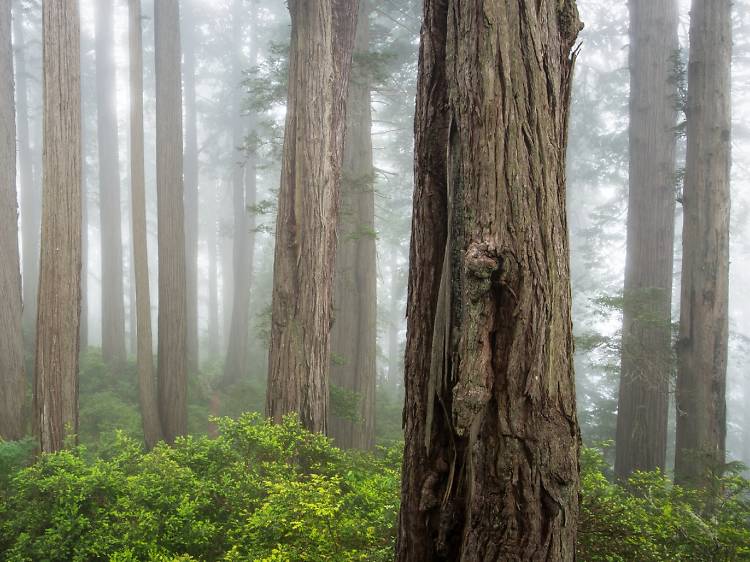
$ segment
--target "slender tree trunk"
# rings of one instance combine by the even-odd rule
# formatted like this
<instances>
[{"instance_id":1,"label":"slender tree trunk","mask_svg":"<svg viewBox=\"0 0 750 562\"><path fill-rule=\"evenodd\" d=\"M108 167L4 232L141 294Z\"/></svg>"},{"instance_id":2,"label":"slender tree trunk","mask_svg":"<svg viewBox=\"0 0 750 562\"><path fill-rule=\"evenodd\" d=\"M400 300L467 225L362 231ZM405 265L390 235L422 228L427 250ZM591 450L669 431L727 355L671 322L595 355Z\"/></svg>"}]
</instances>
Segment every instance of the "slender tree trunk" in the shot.
<instances>
[{"instance_id":1,"label":"slender tree trunk","mask_svg":"<svg viewBox=\"0 0 750 562\"><path fill-rule=\"evenodd\" d=\"M18 209L16 187L16 122L13 83L13 65L11 0L0 0L0 76L6 77L0 84L0 230L0 316L0 439L13 440L22 438L24 430L23 409L25 397L24 352L22 322L22 293L18 239Z\"/></svg>"},{"instance_id":2,"label":"slender tree trunk","mask_svg":"<svg viewBox=\"0 0 750 562\"><path fill-rule=\"evenodd\" d=\"M233 201L234 223L233 250L234 296L226 360L224 365L223 384L228 385L242 379L248 372L248 345L251 281L254 250L254 240L255 216L247 210L255 204L256 194L256 166L255 148L251 147L242 165L235 163L233 174ZM257 43L254 22L257 16L257 8L250 17L252 25L251 34L251 51L247 64L235 49L233 60L233 86L234 90L233 109L234 118L233 133L233 144L236 149L244 146L244 137L248 132L253 133L254 120L243 117L243 91L241 87L242 73L246 66L254 66L257 61ZM234 0L232 15L234 45L242 45L243 4L241 0Z\"/></svg>"},{"instance_id":3,"label":"slender tree trunk","mask_svg":"<svg viewBox=\"0 0 750 562\"><path fill-rule=\"evenodd\" d=\"M43 99L44 124L43 129L43 207L37 333L35 391L35 409L42 452L53 452L62 448L67 435L78 434L78 383L81 255L81 136L80 47L78 2L74 0L46 0L43 4Z\"/></svg>"},{"instance_id":4,"label":"slender tree trunk","mask_svg":"<svg viewBox=\"0 0 750 562\"><path fill-rule=\"evenodd\" d=\"M41 201L32 162L31 140L29 130L29 119L26 56L27 47L24 38L22 2L18 1L13 20L13 30L16 46L15 50L17 130L19 184L20 191L23 264L23 330L26 349L30 351L34 349L36 310L36 302L38 287L39 264L40 220Z\"/></svg>"},{"instance_id":5,"label":"slender tree trunk","mask_svg":"<svg viewBox=\"0 0 750 562\"><path fill-rule=\"evenodd\" d=\"M317 2L294 1L289 4L292 22L289 69L289 88L276 233L271 334L267 399L267 415L278 421L288 412L296 412L304 426L312 431L326 432L328 409L328 370L330 358L329 336L332 319L333 282L335 261L337 212L344 139L346 103L359 0L321 0Z\"/></svg>"},{"instance_id":6,"label":"slender tree trunk","mask_svg":"<svg viewBox=\"0 0 750 562\"><path fill-rule=\"evenodd\" d=\"M140 0L129 0L129 25L131 132L131 173L133 245L135 284L137 312L137 355L139 398L146 446L151 449L163 436L158 407L158 398L157 387L153 364L153 352L147 240L147 230L144 164L143 93L143 57Z\"/></svg>"},{"instance_id":7,"label":"slender tree trunk","mask_svg":"<svg viewBox=\"0 0 750 562\"><path fill-rule=\"evenodd\" d=\"M636 470L665 469L666 457L670 374L672 370L671 309L673 262L675 194L674 190L676 102L675 57L678 48L677 31L678 18L676 0L630 0L630 149L627 251L625 275L621 369L618 409L615 472L623 480Z\"/></svg>"},{"instance_id":8,"label":"slender tree trunk","mask_svg":"<svg viewBox=\"0 0 750 562\"><path fill-rule=\"evenodd\" d=\"M398 266L398 249L394 247L391 257L391 274L389 291L388 340L388 384L394 384L398 381L403 380L402 359L403 359L399 336L399 331L403 315L400 310L400 306L402 286L401 272Z\"/></svg>"},{"instance_id":9,"label":"slender tree trunk","mask_svg":"<svg viewBox=\"0 0 750 562\"><path fill-rule=\"evenodd\" d=\"M727 0L712 1L694 0L691 11L687 118L687 154L683 206L683 249L680 328L678 347L677 416L675 479L682 484L699 485L705 481L707 471L721 468L725 461L726 419L726 380L728 337L728 303L731 125L730 69L731 59L731 2Z\"/></svg>"},{"instance_id":10,"label":"slender tree trunk","mask_svg":"<svg viewBox=\"0 0 750 562\"><path fill-rule=\"evenodd\" d=\"M155 5L156 64L157 180L159 260L158 380L160 418L165 439L170 443L187 432L187 395L186 354L187 336L185 243L182 170L183 162L181 69L179 17L178 0L159 0Z\"/></svg>"},{"instance_id":11,"label":"slender tree trunk","mask_svg":"<svg viewBox=\"0 0 750 562\"><path fill-rule=\"evenodd\" d=\"M329 419L329 433L340 447L370 450L375 444L376 342L377 334L377 283L374 208L374 178L371 131L372 127L369 68L365 60L369 52L369 8L366 0L361 0L354 54L354 62L347 103L347 122L342 173L341 206L339 213L335 287L335 318L331 335L331 383L356 396L356 415L339 416L332 410Z\"/></svg>"},{"instance_id":12,"label":"slender tree trunk","mask_svg":"<svg viewBox=\"0 0 750 562\"><path fill-rule=\"evenodd\" d=\"M195 26L192 0L183 0L184 32L183 47L184 69L185 135L185 151L184 174L186 237L187 334L187 358L189 371L194 373L199 370L198 302L198 273L197 269L199 224L198 197L199 168L198 153L196 95Z\"/></svg>"},{"instance_id":13,"label":"slender tree trunk","mask_svg":"<svg viewBox=\"0 0 750 562\"><path fill-rule=\"evenodd\" d=\"M121 195L119 161L116 88L116 72L114 54L113 0L98 0L95 4L96 24L96 42L97 137L99 160L99 177L101 224L101 276L102 298L102 356L111 365L122 365L127 357L125 335L123 252L121 225Z\"/></svg>"},{"instance_id":14,"label":"slender tree trunk","mask_svg":"<svg viewBox=\"0 0 750 562\"><path fill-rule=\"evenodd\" d=\"M219 242L221 255L222 301L221 335L220 337L222 353L226 353L230 336L233 305L234 289L233 256L234 236L232 223L233 219L233 181L231 185L223 185L219 200L220 204L218 215L220 238Z\"/></svg>"},{"instance_id":15,"label":"slender tree trunk","mask_svg":"<svg viewBox=\"0 0 750 562\"><path fill-rule=\"evenodd\" d=\"M84 352L88 351L89 343L89 321L88 292L89 262L88 264L89 228L88 191L86 178L88 173L85 156L86 144L85 138L86 130L82 119L81 125L82 147L81 217L81 262L80 287L81 294L79 338L79 348Z\"/></svg>"},{"instance_id":16,"label":"slender tree trunk","mask_svg":"<svg viewBox=\"0 0 750 562\"><path fill-rule=\"evenodd\" d=\"M406 361L405 450L397 556L399 562L444 561L574 560L578 506L579 433L576 415L567 228L565 205L565 160L572 63L570 52L580 26L574 1L427 0L424 11L416 117L416 186L411 250Z\"/></svg>"},{"instance_id":17,"label":"slender tree trunk","mask_svg":"<svg viewBox=\"0 0 750 562\"><path fill-rule=\"evenodd\" d=\"M218 238L217 234L218 226L217 212L219 207L218 202L218 190L209 193L209 208L206 213L211 219L207 229L206 241L209 264L208 279L208 310L207 345L207 356L212 360L221 354L220 339L221 332L219 318L218 273Z\"/></svg>"}]
</instances>

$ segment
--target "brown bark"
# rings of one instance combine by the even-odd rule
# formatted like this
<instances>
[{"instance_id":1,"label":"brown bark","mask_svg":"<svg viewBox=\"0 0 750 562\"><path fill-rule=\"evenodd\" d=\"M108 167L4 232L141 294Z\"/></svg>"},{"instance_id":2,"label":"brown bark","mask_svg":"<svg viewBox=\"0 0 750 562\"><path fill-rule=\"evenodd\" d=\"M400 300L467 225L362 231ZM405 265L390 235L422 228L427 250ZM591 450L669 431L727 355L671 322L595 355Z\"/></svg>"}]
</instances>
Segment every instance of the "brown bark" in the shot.
<instances>
[{"instance_id":1,"label":"brown bark","mask_svg":"<svg viewBox=\"0 0 750 562\"><path fill-rule=\"evenodd\" d=\"M133 250L136 299L138 387L145 442L148 448L152 448L163 436L158 407L158 395L153 363L153 350L151 320L151 310L148 265L147 229L144 166L143 91L143 57L140 0L129 0L130 101L131 137L131 177Z\"/></svg>"},{"instance_id":2,"label":"brown bark","mask_svg":"<svg viewBox=\"0 0 750 562\"><path fill-rule=\"evenodd\" d=\"M165 440L170 443L187 432L187 356L186 270L182 168L183 156L181 70L179 8L177 0L161 0L155 4L156 72L156 113L158 236L159 288L158 347L158 387L160 416Z\"/></svg>"},{"instance_id":3,"label":"brown bark","mask_svg":"<svg viewBox=\"0 0 750 562\"><path fill-rule=\"evenodd\" d=\"M693 0L691 12L688 82L686 178L683 199L683 254L677 388L677 422L675 476L677 482L690 485L705 483L706 471L720 469L725 462L726 418L726 381L728 334L728 303L731 125L730 71L731 55L731 4L729 0L711 1Z\"/></svg>"},{"instance_id":4,"label":"brown bark","mask_svg":"<svg viewBox=\"0 0 750 562\"><path fill-rule=\"evenodd\" d=\"M193 2L189 0L183 0L184 35L183 44L184 69L183 76L184 85L185 123L184 195L185 207L187 314L187 352L188 368L191 373L197 373L199 368L198 301L198 270L197 266L199 222L198 197L199 166L197 132L196 85L196 71Z\"/></svg>"},{"instance_id":5,"label":"brown bark","mask_svg":"<svg viewBox=\"0 0 750 562\"><path fill-rule=\"evenodd\" d=\"M572 62L570 52L580 26L574 2L551 0L509 2L504 0L426 1L420 55L416 116L416 185L412 231L405 375L405 450L397 555L398 561L444 561L574 560L578 503L579 434L576 415L564 171Z\"/></svg>"},{"instance_id":6,"label":"brown bark","mask_svg":"<svg viewBox=\"0 0 750 562\"><path fill-rule=\"evenodd\" d=\"M250 149L242 163L235 162L232 176L233 200L233 253L234 295L226 359L224 365L222 385L228 385L243 379L248 371L248 340L249 332L251 283L255 236L255 215L248 211L255 205L257 186L257 166L254 146ZM242 73L246 66L253 67L257 62L257 42L254 23L257 16L257 9L249 16L252 24L250 32L251 42L249 59L246 64L235 48L233 63L233 146L237 150L244 146L244 135L253 133L254 119L243 117L243 91L241 87ZM242 45L243 1L235 0L232 8L233 46Z\"/></svg>"},{"instance_id":7,"label":"brown bark","mask_svg":"<svg viewBox=\"0 0 750 562\"><path fill-rule=\"evenodd\" d=\"M331 383L353 394L356 399L356 410L345 417L337 416L335 411L329 412L329 433L339 447L369 450L375 445L375 426L377 286L374 209L374 177L371 133L372 125L369 69L365 60L369 52L369 10L366 0L361 0L354 52L354 63L347 101L347 121L343 162L334 297L335 319L331 334Z\"/></svg>"},{"instance_id":8,"label":"brown bark","mask_svg":"<svg viewBox=\"0 0 750 562\"><path fill-rule=\"evenodd\" d=\"M16 187L16 131L13 83L13 53L11 35L11 0L0 0L0 76L6 77L0 85L0 383L0 440L13 440L21 438L24 432L23 407L25 399L24 354L22 330L22 294L18 240L18 209Z\"/></svg>"},{"instance_id":9,"label":"brown bark","mask_svg":"<svg viewBox=\"0 0 750 562\"><path fill-rule=\"evenodd\" d=\"M615 472L623 480L636 470L665 470L670 377L672 370L671 317L675 197L674 189L676 104L675 57L678 48L677 31L678 18L675 0L630 0L630 120L629 139L630 149L627 247L624 294L621 370L618 407Z\"/></svg>"},{"instance_id":10,"label":"brown bark","mask_svg":"<svg viewBox=\"0 0 750 562\"><path fill-rule=\"evenodd\" d=\"M344 136L346 101L359 0L324 0L313 2L295 0L289 3L292 23L289 68L289 88L276 233L271 335L266 413L276 421L289 412L296 412L305 427L316 432L326 432L328 408L329 337L331 324L337 212Z\"/></svg>"},{"instance_id":11,"label":"brown bark","mask_svg":"<svg viewBox=\"0 0 750 562\"><path fill-rule=\"evenodd\" d=\"M101 217L101 276L102 298L102 356L107 363L114 366L122 365L126 358L124 296L123 250L121 228L121 196L117 126L116 72L113 48L114 37L113 14L113 0L98 0L95 4L96 26L95 52L96 56L97 132L97 141L99 160L99 198Z\"/></svg>"},{"instance_id":12,"label":"brown bark","mask_svg":"<svg viewBox=\"0 0 750 562\"><path fill-rule=\"evenodd\" d=\"M66 436L78 433L78 386L81 250L81 143L80 46L78 1L72 0L48 0L43 3L43 196L42 229L37 329L35 392L36 425L42 452L52 452L63 448Z\"/></svg>"},{"instance_id":13,"label":"brown bark","mask_svg":"<svg viewBox=\"0 0 750 562\"><path fill-rule=\"evenodd\" d=\"M22 267L23 275L23 329L26 350L34 350L36 311L36 301L38 289L41 199L32 161L31 139L29 129L29 116L26 59L27 47L24 38L23 13L19 2L13 18L13 33L16 45L15 54L15 88L16 92L18 164L21 212L21 226L22 232L21 241L23 253Z\"/></svg>"}]
</instances>

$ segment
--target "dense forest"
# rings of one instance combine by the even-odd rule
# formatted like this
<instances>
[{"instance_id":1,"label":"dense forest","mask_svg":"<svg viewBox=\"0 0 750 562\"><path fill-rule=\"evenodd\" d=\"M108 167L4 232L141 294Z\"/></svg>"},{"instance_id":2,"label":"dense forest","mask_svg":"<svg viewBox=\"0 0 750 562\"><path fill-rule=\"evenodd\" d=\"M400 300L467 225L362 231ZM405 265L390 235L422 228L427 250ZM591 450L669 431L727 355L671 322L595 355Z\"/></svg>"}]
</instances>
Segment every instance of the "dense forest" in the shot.
<instances>
[{"instance_id":1,"label":"dense forest","mask_svg":"<svg viewBox=\"0 0 750 562\"><path fill-rule=\"evenodd\" d=\"M0 0L0 561L500 562L505 561L750 561L750 246L750 128L750 0L271 0Z\"/></svg>"}]
</instances>

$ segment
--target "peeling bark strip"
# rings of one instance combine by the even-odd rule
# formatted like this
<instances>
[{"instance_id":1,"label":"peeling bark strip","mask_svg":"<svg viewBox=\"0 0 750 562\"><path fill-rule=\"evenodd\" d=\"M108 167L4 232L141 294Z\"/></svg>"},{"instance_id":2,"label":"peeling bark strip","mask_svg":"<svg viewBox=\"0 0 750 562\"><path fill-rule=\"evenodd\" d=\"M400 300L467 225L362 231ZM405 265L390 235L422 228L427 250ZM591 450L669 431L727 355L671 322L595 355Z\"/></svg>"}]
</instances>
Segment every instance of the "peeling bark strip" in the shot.
<instances>
[{"instance_id":1,"label":"peeling bark strip","mask_svg":"<svg viewBox=\"0 0 750 562\"><path fill-rule=\"evenodd\" d=\"M11 0L0 0L0 76L6 77L0 86L0 440L20 439L23 435L23 408L25 400L24 354L22 330L22 296L18 240L18 211L16 185L16 134L13 83L13 74L11 32Z\"/></svg>"},{"instance_id":2,"label":"peeling bark strip","mask_svg":"<svg viewBox=\"0 0 750 562\"><path fill-rule=\"evenodd\" d=\"M82 200L81 195L82 164L81 157L80 62L79 10L77 0L46 0L43 4L43 189L42 233L38 303L35 391L34 396L37 428L42 452L53 452L62 448L67 435L78 433L78 372L79 350Z\"/></svg>"},{"instance_id":3,"label":"peeling bark strip","mask_svg":"<svg viewBox=\"0 0 750 562\"><path fill-rule=\"evenodd\" d=\"M406 440L397 558L401 562L444 561L573 560L578 510L578 468L579 434L576 416L567 231L565 208L565 156L574 41L581 26L574 1L426 0L423 21L416 117L416 173L409 290L404 423Z\"/></svg>"},{"instance_id":4,"label":"peeling bark strip","mask_svg":"<svg viewBox=\"0 0 750 562\"><path fill-rule=\"evenodd\" d=\"M359 0L289 0L289 8L292 18L288 100L276 234L271 334L267 399L267 414L277 420L289 412L297 412L302 423L312 431L325 432L328 406L329 335L332 319L333 280L336 245L336 228L344 135L346 102Z\"/></svg>"},{"instance_id":5,"label":"peeling bark strip","mask_svg":"<svg viewBox=\"0 0 750 562\"><path fill-rule=\"evenodd\" d=\"M636 470L665 469L667 442L669 383L672 371L671 308L674 245L676 113L675 57L678 47L677 29L678 19L676 0L630 0L630 77L629 182L627 245L624 292L621 370L618 405L615 472L623 480Z\"/></svg>"},{"instance_id":6,"label":"peeling bark strip","mask_svg":"<svg viewBox=\"0 0 750 562\"><path fill-rule=\"evenodd\" d=\"M732 33L730 0L693 0L691 12L688 84L686 177L683 204L683 249L680 328L678 352L676 457L675 462L675 480L682 484L699 485L706 483L706 471L720 469L725 462L726 418L726 377L728 346L729 248L731 139L731 63Z\"/></svg>"}]
</instances>

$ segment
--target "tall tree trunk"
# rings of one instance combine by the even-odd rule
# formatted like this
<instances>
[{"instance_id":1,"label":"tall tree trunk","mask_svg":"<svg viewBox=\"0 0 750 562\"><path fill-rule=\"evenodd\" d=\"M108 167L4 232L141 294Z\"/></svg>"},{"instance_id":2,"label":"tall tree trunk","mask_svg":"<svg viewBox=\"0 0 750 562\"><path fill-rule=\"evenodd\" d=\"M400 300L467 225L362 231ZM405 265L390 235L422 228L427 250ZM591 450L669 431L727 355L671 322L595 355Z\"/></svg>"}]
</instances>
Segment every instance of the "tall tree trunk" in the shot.
<instances>
[{"instance_id":1,"label":"tall tree trunk","mask_svg":"<svg viewBox=\"0 0 750 562\"><path fill-rule=\"evenodd\" d=\"M339 214L334 297L335 317L331 335L331 383L356 397L356 410L342 416L331 410L329 420L329 433L340 447L370 450L375 443L375 393L376 389L377 283L374 208L374 178L371 131L372 127L369 67L366 58L369 53L369 8L367 0L361 0L354 52L354 62L347 101L347 122L342 173L341 204Z\"/></svg>"},{"instance_id":2,"label":"tall tree trunk","mask_svg":"<svg viewBox=\"0 0 750 562\"><path fill-rule=\"evenodd\" d=\"M318 2L293 1L289 3L292 22L289 68L289 89L277 220L267 403L267 414L275 420L290 412L296 412L304 426L312 431L326 432L328 400L329 337L332 318L333 285L336 244L336 223L344 139L346 102L359 0L322 0Z\"/></svg>"},{"instance_id":3,"label":"tall tree trunk","mask_svg":"<svg viewBox=\"0 0 750 562\"><path fill-rule=\"evenodd\" d=\"M403 289L402 274L398 264L398 248L394 246L391 256L391 274L389 292L389 304L388 347L388 384L394 384L398 381L403 380L402 359L403 359L399 336L399 331L403 315L400 310L401 292Z\"/></svg>"},{"instance_id":4,"label":"tall tree trunk","mask_svg":"<svg viewBox=\"0 0 750 562\"><path fill-rule=\"evenodd\" d=\"M39 264L40 220L41 203L39 191L34 173L29 125L29 116L26 59L27 47L24 38L22 3L18 0L13 20L13 33L16 45L15 53L16 101L17 119L18 165L21 209L22 245L23 261L22 265L23 277L23 329L26 349L30 351L34 349L36 314L36 302L38 287Z\"/></svg>"},{"instance_id":5,"label":"tall tree trunk","mask_svg":"<svg viewBox=\"0 0 750 562\"><path fill-rule=\"evenodd\" d=\"M665 469L666 457L670 375L672 371L671 318L675 197L674 191L676 102L675 57L678 48L677 31L678 18L676 0L630 0L630 118L629 141L630 148L627 250L625 273L621 368L618 409L615 472L623 480L636 470Z\"/></svg>"},{"instance_id":6,"label":"tall tree trunk","mask_svg":"<svg viewBox=\"0 0 750 562\"><path fill-rule=\"evenodd\" d=\"M0 230L0 308L0 439L13 440L22 438L24 430L23 409L25 397L24 354L22 320L22 293L18 239L18 210L16 186L16 130L13 82L13 65L11 0L0 0L0 76L6 77L0 85Z\"/></svg>"},{"instance_id":7,"label":"tall tree trunk","mask_svg":"<svg viewBox=\"0 0 750 562\"><path fill-rule=\"evenodd\" d=\"M101 225L101 256L102 318L102 354L105 361L111 365L122 365L126 358L124 296L123 250L121 226L121 195L119 161L115 62L114 57L113 0L99 0L95 3L96 25L96 38L95 42L96 60L97 128Z\"/></svg>"},{"instance_id":8,"label":"tall tree trunk","mask_svg":"<svg viewBox=\"0 0 750 562\"><path fill-rule=\"evenodd\" d=\"M218 197L219 189L209 192L208 196L209 202L206 214L211 218L207 228L206 243L209 263L208 278L208 320L206 344L206 351L208 358L213 359L219 356L221 352L220 340L221 332L219 318L218 273L218 238L217 234L218 228Z\"/></svg>"},{"instance_id":9,"label":"tall tree trunk","mask_svg":"<svg viewBox=\"0 0 750 562\"><path fill-rule=\"evenodd\" d=\"M182 166L183 162L181 67L179 17L178 0L159 0L155 5L156 71L156 112L157 178L159 286L158 351L158 383L160 416L165 439L171 443L176 437L187 433L187 356L186 272Z\"/></svg>"},{"instance_id":10,"label":"tall tree trunk","mask_svg":"<svg viewBox=\"0 0 750 562\"><path fill-rule=\"evenodd\" d=\"M233 227L233 183L222 185L222 191L219 196L220 208L218 212L218 217L220 238L219 243L221 256L222 298L221 336L220 337L222 354L227 351L231 328L231 320L232 316L234 291L233 256L233 242L234 238Z\"/></svg>"},{"instance_id":11,"label":"tall tree trunk","mask_svg":"<svg viewBox=\"0 0 750 562\"><path fill-rule=\"evenodd\" d=\"M199 223L198 208L198 193L199 171L197 129L196 89L195 24L192 0L183 0L184 33L183 44L184 70L185 133L184 190L186 231L187 341L187 358L189 371L194 373L199 370L198 302L198 272L197 268Z\"/></svg>"},{"instance_id":12,"label":"tall tree trunk","mask_svg":"<svg viewBox=\"0 0 750 562\"><path fill-rule=\"evenodd\" d=\"M579 434L575 404L568 245L565 203L565 160L572 63L570 52L580 26L573 0L508 1L502 0L445 1L426 0L423 22L416 115L416 181L410 269L406 363L405 448L397 561L439 561L574 560L578 506L578 468Z\"/></svg>"},{"instance_id":13,"label":"tall tree trunk","mask_svg":"<svg viewBox=\"0 0 750 562\"><path fill-rule=\"evenodd\" d=\"M687 116L687 154L683 206L683 248L680 329L678 346L677 419L675 478L678 483L697 485L705 482L707 470L718 469L725 463L726 409L725 399L728 340L728 303L731 125L730 69L731 59L731 0L708 1L694 0L691 10Z\"/></svg>"},{"instance_id":14,"label":"tall tree trunk","mask_svg":"<svg viewBox=\"0 0 750 562\"><path fill-rule=\"evenodd\" d=\"M222 384L227 385L242 379L247 374L248 364L249 309L254 246L255 215L248 212L250 207L255 204L256 194L256 166L255 148L251 147L243 164L235 163L233 173L233 205L234 221L233 252L234 294L228 345ZM257 61L257 40L254 23L257 16L257 9L249 16L252 24L251 35L251 51L247 64L236 48L233 58L233 115L233 145L236 150L244 146L245 134L253 134L254 120L243 117L243 91L241 87L242 73L246 65L253 66ZM241 0L235 0L233 4L232 17L234 46L242 45L243 4Z\"/></svg>"},{"instance_id":15,"label":"tall tree trunk","mask_svg":"<svg viewBox=\"0 0 750 562\"><path fill-rule=\"evenodd\" d=\"M37 334L35 389L35 407L41 450L45 452L57 451L63 447L67 435L78 434L78 384L81 256L81 148L80 46L78 1L72 0L46 0L43 4L43 109L44 115L43 138L43 206Z\"/></svg>"},{"instance_id":16,"label":"tall tree trunk","mask_svg":"<svg viewBox=\"0 0 750 562\"><path fill-rule=\"evenodd\" d=\"M81 263L80 286L81 296L79 338L79 348L84 352L88 351L89 343L89 321L88 292L89 262L88 264L89 232L89 228L88 191L86 178L89 171L86 163L85 152L87 143L85 139L86 129L82 118L81 126L82 146L82 169L81 202Z\"/></svg>"},{"instance_id":17,"label":"tall tree trunk","mask_svg":"<svg viewBox=\"0 0 750 562\"><path fill-rule=\"evenodd\" d=\"M130 101L131 137L131 170L132 220L134 267L137 314L137 355L139 398L146 446L151 449L163 436L158 407L157 385L153 365L153 352L147 240L147 229L144 166L143 91L143 56L140 0L129 0Z\"/></svg>"}]
</instances>

